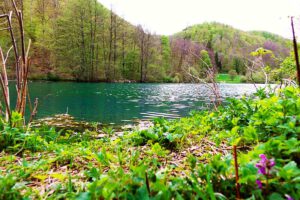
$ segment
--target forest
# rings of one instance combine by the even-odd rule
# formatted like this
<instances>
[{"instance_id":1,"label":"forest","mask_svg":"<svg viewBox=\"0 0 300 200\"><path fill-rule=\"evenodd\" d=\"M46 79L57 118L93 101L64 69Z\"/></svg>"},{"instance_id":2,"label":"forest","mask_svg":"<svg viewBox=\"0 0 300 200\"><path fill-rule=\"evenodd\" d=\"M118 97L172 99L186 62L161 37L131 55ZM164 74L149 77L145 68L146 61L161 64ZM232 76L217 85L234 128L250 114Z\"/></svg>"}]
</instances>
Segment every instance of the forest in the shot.
<instances>
[{"instance_id":1,"label":"forest","mask_svg":"<svg viewBox=\"0 0 300 200\"><path fill-rule=\"evenodd\" d=\"M65 80L93 82L197 82L187 72L199 75L203 74L203 64L201 60L205 59L215 68L219 74L227 74L240 75L241 82L252 82L265 83L264 72L267 73L271 82L279 81L281 77L288 78L295 78L292 74L286 73L288 67L287 62L294 57L290 55L291 49L291 41L275 34L261 31L244 32L227 25L215 22L196 25L187 28L176 34L170 36L158 35L140 26L134 26L103 6L95 0L23 0L20 6L24 11L24 18L26 37L33 41L31 55L33 59L29 78L33 80ZM256 65L258 56L252 56L250 52L254 52L259 48L270 50L269 54L261 56L265 70L255 69L255 73L250 76L251 66ZM8 48L9 34L2 31L0 41L2 46ZM2 11L5 12L10 9L10 0L4 0L1 4Z\"/></svg>"},{"instance_id":2,"label":"forest","mask_svg":"<svg viewBox=\"0 0 300 200\"><path fill-rule=\"evenodd\" d=\"M298 32L296 24L299 19L290 16L292 40L264 31L242 31L221 23L213 22L194 25L170 36L156 34L140 26L134 26L94 0L1 0L0 8L0 200L65 200L107 200L127 199L132 200L182 200L186 199L217 200L300 200L300 72Z\"/></svg>"}]
</instances>

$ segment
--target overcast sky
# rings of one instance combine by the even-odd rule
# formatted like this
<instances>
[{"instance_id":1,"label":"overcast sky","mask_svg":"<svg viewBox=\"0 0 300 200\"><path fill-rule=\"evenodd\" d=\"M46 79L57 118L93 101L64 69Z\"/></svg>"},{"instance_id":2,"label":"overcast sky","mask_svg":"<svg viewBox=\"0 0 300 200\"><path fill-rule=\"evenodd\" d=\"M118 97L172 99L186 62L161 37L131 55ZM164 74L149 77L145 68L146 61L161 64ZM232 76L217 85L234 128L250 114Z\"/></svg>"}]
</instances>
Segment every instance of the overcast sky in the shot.
<instances>
[{"instance_id":1,"label":"overcast sky","mask_svg":"<svg viewBox=\"0 0 300 200\"><path fill-rule=\"evenodd\" d=\"M110 9L112 7L117 14L133 24L140 24L144 27L155 33L169 35L180 31L186 27L194 24L198 24L204 22L208 22L215 21L227 24L246 31L249 30L263 30L278 34L291 39L290 24L288 16L297 16L297 31L300 32L300 22L299 18L300 14L300 0L97 0Z\"/></svg>"}]
</instances>

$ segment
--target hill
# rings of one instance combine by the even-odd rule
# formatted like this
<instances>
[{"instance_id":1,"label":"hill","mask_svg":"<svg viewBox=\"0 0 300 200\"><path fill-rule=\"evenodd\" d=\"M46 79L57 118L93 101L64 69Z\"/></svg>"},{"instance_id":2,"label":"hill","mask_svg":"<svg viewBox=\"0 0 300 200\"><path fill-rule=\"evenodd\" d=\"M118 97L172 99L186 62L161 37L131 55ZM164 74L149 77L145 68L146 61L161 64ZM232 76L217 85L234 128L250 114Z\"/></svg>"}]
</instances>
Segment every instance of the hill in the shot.
<instances>
[{"instance_id":1,"label":"hill","mask_svg":"<svg viewBox=\"0 0 300 200\"><path fill-rule=\"evenodd\" d=\"M24 10L24 16L26 36L33 41L31 52L33 60L30 75L30 79L64 80L87 81L91 82L98 81L112 82L117 81L152 82L190 82L194 80L185 72L192 67L199 71L199 57L201 50L206 50L209 54L212 65L216 66L219 72L226 73L233 69L239 74L246 74L246 65L250 57L250 53L261 46L274 52L276 59L267 58L266 63L273 68L279 67L280 61L289 55L290 47L290 41L276 35L265 32L245 32L226 25L214 22L201 24L189 27L173 36L162 36L153 34L141 26L134 26L106 8L96 0L39 0L35 1L25 0L19 2ZM9 32L1 31L0 36L0 46L5 49L9 49ZM12 9L7 0L0 4L2 12L7 12Z\"/></svg>"},{"instance_id":2,"label":"hill","mask_svg":"<svg viewBox=\"0 0 300 200\"><path fill-rule=\"evenodd\" d=\"M236 70L238 73L242 74L246 73L245 65L251 57L250 53L261 47L272 51L276 57L276 59L269 58L266 60L267 64L274 68L279 66L278 60L279 62L289 55L291 45L291 41L280 36L271 33L255 31L247 32L239 30L227 25L215 22L210 23L205 23L188 27L181 32L174 35L175 38L181 38L192 41L204 47L210 54L211 60L218 66L219 72L227 72L232 69Z\"/></svg>"}]
</instances>

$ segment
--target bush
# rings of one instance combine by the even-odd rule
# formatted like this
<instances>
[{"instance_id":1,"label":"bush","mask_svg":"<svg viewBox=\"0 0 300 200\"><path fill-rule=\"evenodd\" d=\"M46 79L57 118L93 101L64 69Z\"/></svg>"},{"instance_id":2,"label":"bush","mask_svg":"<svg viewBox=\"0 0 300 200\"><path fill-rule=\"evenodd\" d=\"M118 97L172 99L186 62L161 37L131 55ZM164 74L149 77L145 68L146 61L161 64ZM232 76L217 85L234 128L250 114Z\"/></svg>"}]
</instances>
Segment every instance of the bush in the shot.
<instances>
[{"instance_id":1,"label":"bush","mask_svg":"<svg viewBox=\"0 0 300 200\"><path fill-rule=\"evenodd\" d=\"M248 82L261 83L265 83L265 77L263 73L261 72L255 72L257 73L253 73L252 75L248 73L246 76L248 81Z\"/></svg>"},{"instance_id":2,"label":"bush","mask_svg":"<svg viewBox=\"0 0 300 200\"><path fill-rule=\"evenodd\" d=\"M29 78L31 80L45 80L48 78L44 75L38 74L32 74L34 75L30 75Z\"/></svg>"},{"instance_id":3,"label":"bush","mask_svg":"<svg viewBox=\"0 0 300 200\"><path fill-rule=\"evenodd\" d=\"M228 73L231 81L233 81L237 75L237 72L234 70L230 70Z\"/></svg>"},{"instance_id":4,"label":"bush","mask_svg":"<svg viewBox=\"0 0 300 200\"><path fill-rule=\"evenodd\" d=\"M247 77L245 76L240 76L240 82L243 83L247 83Z\"/></svg>"},{"instance_id":5,"label":"bush","mask_svg":"<svg viewBox=\"0 0 300 200\"><path fill-rule=\"evenodd\" d=\"M54 72L48 72L47 75L47 80L52 81L57 81L61 80L59 76L58 75L53 73Z\"/></svg>"},{"instance_id":6,"label":"bush","mask_svg":"<svg viewBox=\"0 0 300 200\"><path fill-rule=\"evenodd\" d=\"M166 83L173 83L173 78L169 76L165 76L164 78L163 76L163 82Z\"/></svg>"}]
</instances>

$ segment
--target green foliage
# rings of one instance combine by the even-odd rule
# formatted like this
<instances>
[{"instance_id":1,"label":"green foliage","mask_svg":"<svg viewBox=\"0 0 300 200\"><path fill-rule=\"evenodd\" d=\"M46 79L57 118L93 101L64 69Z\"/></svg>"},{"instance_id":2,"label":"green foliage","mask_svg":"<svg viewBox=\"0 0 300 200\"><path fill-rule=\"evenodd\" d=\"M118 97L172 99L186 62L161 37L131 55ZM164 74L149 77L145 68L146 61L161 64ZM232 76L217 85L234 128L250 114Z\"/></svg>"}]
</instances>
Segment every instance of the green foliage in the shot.
<instances>
[{"instance_id":1,"label":"green foliage","mask_svg":"<svg viewBox=\"0 0 300 200\"><path fill-rule=\"evenodd\" d=\"M242 199L270 199L275 198L284 199L288 195L295 199L299 198L300 158L299 122L300 110L300 89L289 87L272 93L264 89L258 90L255 96L238 99L228 99L226 104L213 111L192 112L190 117L183 118L171 121L159 118L154 120L154 126L146 130L126 132L117 138L109 127L103 131L112 134L100 139L94 139L92 132L80 133L67 132L66 135L46 127L35 129L13 128L2 122L2 127L0 135L2 147L1 148L0 167L5 170L0 171L0 195L2 199L26 198L37 199L41 198L86 199L235 199L235 173L231 148L233 144L238 145L238 158L241 193ZM264 154L267 158L274 159L275 164L269 172L267 177L259 173L256 165L260 159L260 154ZM39 185L45 186L45 193L41 193ZM256 180L261 180L262 190L258 186Z\"/></svg>"},{"instance_id":2,"label":"green foliage","mask_svg":"<svg viewBox=\"0 0 300 200\"><path fill-rule=\"evenodd\" d=\"M16 184L17 182L15 178L11 175L10 175L3 177L0 174L0 199L10 200L21 199L22 197L20 190L22 188L18 188L18 187Z\"/></svg>"},{"instance_id":3,"label":"green foliage","mask_svg":"<svg viewBox=\"0 0 300 200\"><path fill-rule=\"evenodd\" d=\"M161 39L162 56L162 63L163 61L162 65L167 73L171 72L170 71L170 67L171 51L170 42L168 37L166 36L162 36Z\"/></svg>"},{"instance_id":4,"label":"green foliage","mask_svg":"<svg viewBox=\"0 0 300 200\"><path fill-rule=\"evenodd\" d=\"M291 46L291 41L287 40L282 40L282 36L276 35L276 34L264 31L252 31L250 32L252 35L261 36L265 39L271 41L277 42L283 45L287 46Z\"/></svg>"},{"instance_id":5,"label":"green foliage","mask_svg":"<svg viewBox=\"0 0 300 200\"><path fill-rule=\"evenodd\" d=\"M47 80L52 81L59 81L60 79L60 77L52 72L48 72L50 73L47 73Z\"/></svg>"},{"instance_id":6,"label":"green foliage","mask_svg":"<svg viewBox=\"0 0 300 200\"><path fill-rule=\"evenodd\" d=\"M217 77L217 82L226 83L240 83L242 82L241 77L240 75L235 75L233 79L232 80L229 74L218 74Z\"/></svg>"},{"instance_id":7,"label":"green foliage","mask_svg":"<svg viewBox=\"0 0 300 200\"><path fill-rule=\"evenodd\" d=\"M175 35L182 38L187 38L200 44L206 48L206 50L211 50L216 53L214 54L215 67L218 69L219 73L226 73L230 70L234 69L239 74L245 74L247 70L246 65L248 63L249 53L255 51L258 45L259 46L267 48L270 46L270 50L272 50L276 58L272 57L268 58L268 65L270 65L272 69L279 68L278 59L281 60L288 56L287 52L291 51L291 41L270 33L264 32L246 32L235 29L230 26L215 22L210 23L205 23L188 27L185 30ZM271 45L267 45L271 43Z\"/></svg>"},{"instance_id":8,"label":"green foliage","mask_svg":"<svg viewBox=\"0 0 300 200\"><path fill-rule=\"evenodd\" d=\"M233 81L237 75L237 72L234 70L230 70L228 73L231 81Z\"/></svg>"},{"instance_id":9,"label":"green foliage","mask_svg":"<svg viewBox=\"0 0 300 200\"><path fill-rule=\"evenodd\" d=\"M125 58L125 67L123 71L123 77L129 80L134 79L132 80L138 79L138 75L140 75L136 72L138 72L139 65L138 67L139 61L138 63L139 56L137 51L129 51Z\"/></svg>"},{"instance_id":10,"label":"green foliage","mask_svg":"<svg viewBox=\"0 0 300 200\"><path fill-rule=\"evenodd\" d=\"M283 76L285 78L289 78L295 80L296 78L296 64L295 57L294 53L291 53L290 56L283 60L283 62L281 63L279 71L276 73L279 73L279 76Z\"/></svg>"},{"instance_id":11,"label":"green foliage","mask_svg":"<svg viewBox=\"0 0 300 200\"><path fill-rule=\"evenodd\" d=\"M200 62L200 65L201 69L206 69L212 67L212 65L210 57L207 51L205 50L201 50L200 54L200 58L201 58L199 62Z\"/></svg>"},{"instance_id":12,"label":"green foliage","mask_svg":"<svg viewBox=\"0 0 300 200\"><path fill-rule=\"evenodd\" d=\"M245 72L245 66L243 62L244 62L243 59L236 57L234 57L232 63L233 69L231 70L235 70L238 74L244 74Z\"/></svg>"},{"instance_id":13,"label":"green foliage","mask_svg":"<svg viewBox=\"0 0 300 200\"><path fill-rule=\"evenodd\" d=\"M242 83L246 83L247 81L247 77L245 76L240 76L240 82Z\"/></svg>"},{"instance_id":14,"label":"green foliage","mask_svg":"<svg viewBox=\"0 0 300 200\"><path fill-rule=\"evenodd\" d=\"M187 62L199 72L198 65L203 70L203 63L194 57L199 55L199 51L204 49L209 52L210 60L204 59L209 66L213 65L221 73L227 73L231 70L236 70L238 74L245 74L248 55L258 46L264 46L269 42L273 42L274 53L281 61L286 57L290 47L288 40L269 33L259 32L244 32L220 23L206 23L189 27L183 31L170 37L151 34L139 27L134 26L110 11L95 0L61 0L57 1L47 0L23 1L25 31L28 38L32 39L32 54L34 58L31 68L30 78L35 80L44 79L55 81L62 80L85 81L105 81L109 82L118 81L141 81L141 77L146 82L190 82L191 78L187 76L182 69ZM10 35L3 31L0 35L0 43L5 51L9 48ZM280 66L272 59L268 63L272 69ZM9 2L0 5L7 10L12 10Z\"/></svg>"},{"instance_id":15,"label":"green foliage","mask_svg":"<svg viewBox=\"0 0 300 200\"><path fill-rule=\"evenodd\" d=\"M246 74L247 80L249 82L254 83L252 82L257 83L265 83L265 74L264 76L263 72L259 71L251 74Z\"/></svg>"}]
</instances>

